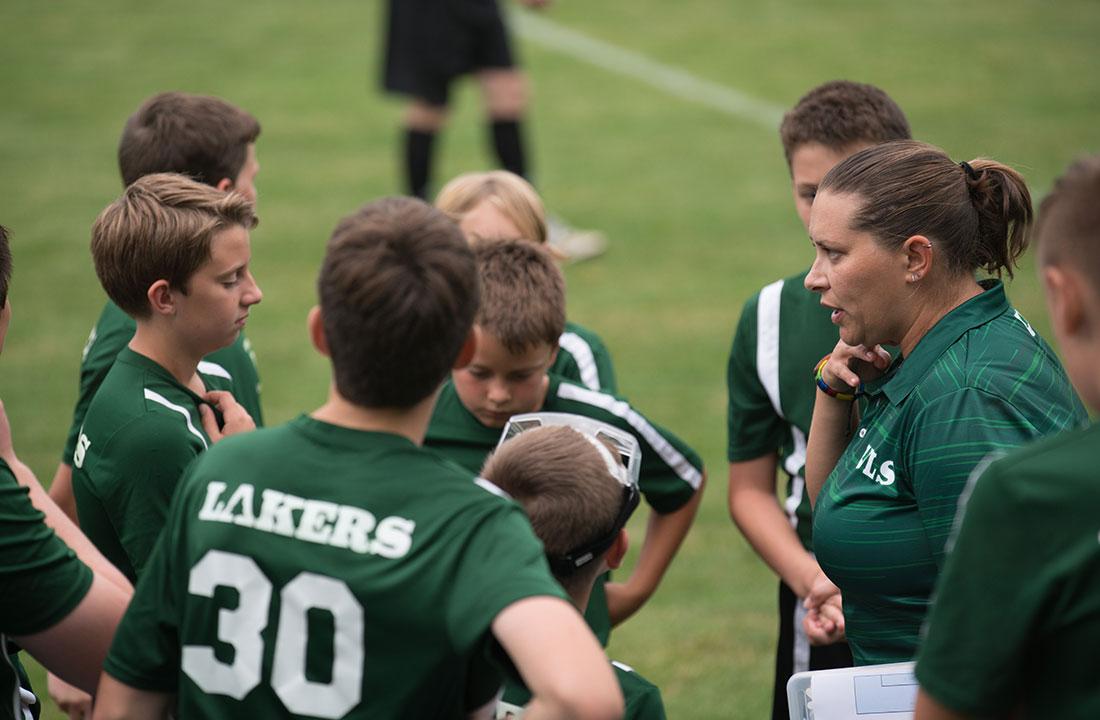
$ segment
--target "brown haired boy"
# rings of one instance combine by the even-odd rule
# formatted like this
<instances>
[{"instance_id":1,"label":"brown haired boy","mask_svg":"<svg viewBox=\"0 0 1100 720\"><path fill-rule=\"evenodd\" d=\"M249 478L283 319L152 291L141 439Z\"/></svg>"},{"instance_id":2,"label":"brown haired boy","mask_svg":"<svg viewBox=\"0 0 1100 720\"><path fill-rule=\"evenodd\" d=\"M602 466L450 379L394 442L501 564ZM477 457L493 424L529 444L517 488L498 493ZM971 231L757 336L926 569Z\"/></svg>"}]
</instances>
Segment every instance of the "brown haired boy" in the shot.
<instances>
[{"instance_id":1,"label":"brown haired boy","mask_svg":"<svg viewBox=\"0 0 1100 720\"><path fill-rule=\"evenodd\" d=\"M765 562L780 576L779 603L780 616L772 720L787 720L786 682L793 672L851 665L851 657L843 638L843 625L822 616L819 607L841 622L839 592L825 578L812 554L810 507L802 476L815 388L807 379L815 363L835 346L838 332L815 295L804 288L805 271L765 286L745 303L734 337L727 373L729 403L728 414L729 505L731 517ZM861 149L886 141L909 138L909 125L901 109L881 90L871 85L835 80L811 89L783 118L780 135L791 178L795 208L804 226L808 225L810 209L820 181L833 166ZM789 477L787 497L782 508L776 499L776 470L781 465ZM808 614L812 639L803 628L804 609L798 602L819 588Z\"/></svg>"},{"instance_id":2,"label":"brown haired boy","mask_svg":"<svg viewBox=\"0 0 1100 720\"><path fill-rule=\"evenodd\" d=\"M540 411L573 413L603 421L633 434L641 443L643 458L640 487L653 512L635 570L627 582L598 584L587 617L598 637L605 642L611 628L637 611L655 590L692 523L705 481L700 457L677 437L650 422L621 398L582 387L547 373L557 354L557 342L564 328L565 287L560 271L544 248L522 241L484 242L476 248L483 299L473 330L479 344L468 366L455 370L442 392L424 443L476 473L499 438L500 430L512 415ZM606 600L600 596L606 586Z\"/></svg>"},{"instance_id":3,"label":"brown haired boy","mask_svg":"<svg viewBox=\"0 0 1100 720\"><path fill-rule=\"evenodd\" d=\"M527 430L503 442L487 461L481 475L516 499L523 507L544 549L555 577L578 610L585 611L598 576L619 566L627 548L626 522L638 501L638 490L614 450L585 428L550 425ZM622 663L612 663L626 703L624 718L635 720L663 720L665 715L659 689ZM521 683L507 682L496 717L511 712L520 717L530 695Z\"/></svg>"},{"instance_id":4,"label":"brown haired boy","mask_svg":"<svg viewBox=\"0 0 1100 720\"><path fill-rule=\"evenodd\" d=\"M249 270L250 254L249 230L256 224L251 201L236 193L226 193L175 174L156 174L140 178L100 214L93 227L92 253L97 275L112 301L134 319L137 331L120 352L84 417L74 456L73 486L81 526L90 539L132 581L138 576L162 527L168 504L182 471L194 457L225 435L252 429L252 420L227 389L224 377L204 373L199 361L205 356L236 341L252 307L263 297ZM220 411L224 425L221 429L212 407Z\"/></svg>"},{"instance_id":5,"label":"brown haired boy","mask_svg":"<svg viewBox=\"0 0 1100 720\"><path fill-rule=\"evenodd\" d=\"M148 98L126 122L119 142L118 153L119 167L124 187L145 175L155 173L180 173L225 192L232 190L255 203L256 193L254 183L259 167L256 158L255 143L260 133L260 124L251 114L219 98L178 92L164 92ZM50 487L50 495L73 519L77 519L71 484L73 455L87 409L117 356L135 333L135 320L109 299L92 330L82 353L78 396L62 458ZM234 343L211 354L204 362L205 369L232 381L232 392L257 424L262 424L258 374L251 346L243 332Z\"/></svg>"},{"instance_id":6,"label":"brown haired boy","mask_svg":"<svg viewBox=\"0 0 1100 720\"><path fill-rule=\"evenodd\" d=\"M286 424L230 439L200 456L180 486L161 541L113 644L96 704L97 717L206 717L373 718L482 717L493 708L500 679L488 656L498 641L535 692L534 704L547 716L601 718L621 715L623 705L605 656L547 571L545 557L521 510L493 486L420 447L440 383L452 366L467 360L478 293L473 257L459 229L439 211L410 198L389 198L372 203L340 223L330 240L318 282L320 306L309 313L311 342L332 362L332 381L325 405Z\"/></svg>"}]
</instances>

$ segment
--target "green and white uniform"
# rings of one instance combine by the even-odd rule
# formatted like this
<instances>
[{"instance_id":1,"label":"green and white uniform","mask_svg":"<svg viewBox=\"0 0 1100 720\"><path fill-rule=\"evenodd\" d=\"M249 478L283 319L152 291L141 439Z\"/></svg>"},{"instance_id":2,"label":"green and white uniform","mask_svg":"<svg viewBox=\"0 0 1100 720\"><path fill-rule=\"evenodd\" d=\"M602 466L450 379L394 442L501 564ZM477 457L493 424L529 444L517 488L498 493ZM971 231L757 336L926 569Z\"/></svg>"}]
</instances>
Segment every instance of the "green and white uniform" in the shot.
<instances>
[{"instance_id":1,"label":"green and white uniform","mask_svg":"<svg viewBox=\"0 0 1100 720\"><path fill-rule=\"evenodd\" d=\"M690 501L702 482L702 461L694 451L675 435L646 419L624 400L616 396L587 389L550 374L547 394L542 407L533 411L569 413L601 420L633 434L639 441L642 453L639 486L648 504L659 514L676 511ZM463 405L454 388L453 382L448 379L440 393L424 443L472 472L479 472L486 458L499 441L501 430L485 426ZM603 583L596 582L585 618L605 646L610 633L610 623Z\"/></svg>"},{"instance_id":2,"label":"green and white uniform","mask_svg":"<svg viewBox=\"0 0 1100 720\"><path fill-rule=\"evenodd\" d=\"M45 523L45 517L31 503L27 489L19 485L8 464L0 459L0 517L4 521L0 549L0 647L6 646L7 637L36 634L54 626L72 612L88 593L93 579L92 571L80 561L73 552ZM18 666L6 652L0 652L0 719L21 719Z\"/></svg>"},{"instance_id":3,"label":"green and white uniform","mask_svg":"<svg viewBox=\"0 0 1100 720\"><path fill-rule=\"evenodd\" d=\"M520 507L493 486L402 437L335 426L303 416L285 425L225 439L191 466L174 499L166 527L115 638L104 671L132 688L179 694L178 717L225 717L398 718L458 717L490 701L501 683L491 659L491 622L504 608L528 596L565 596L550 574L541 547Z\"/></svg>"},{"instance_id":4,"label":"green and white uniform","mask_svg":"<svg viewBox=\"0 0 1100 720\"><path fill-rule=\"evenodd\" d=\"M550 372L591 389L613 394L617 393L617 385L610 354L602 340L596 333L572 322L567 321L565 329L559 340L559 352Z\"/></svg>"},{"instance_id":5,"label":"green and white uniform","mask_svg":"<svg viewBox=\"0 0 1100 720\"><path fill-rule=\"evenodd\" d=\"M1088 418L1053 351L1007 302L1001 282L992 282L983 292L947 314L918 343L908 358L896 360L885 376L866 386L867 402L857 431L821 490L814 516L814 546L819 563L843 593L847 636L857 665L905 661L913 658L932 590L944 562L944 547L954 520L959 496L972 470L990 453L1008 450L1040 437L1082 425Z\"/></svg>"},{"instance_id":6,"label":"green and white uniform","mask_svg":"<svg viewBox=\"0 0 1100 720\"><path fill-rule=\"evenodd\" d=\"M136 330L136 322L112 302L108 301L90 334L82 354L78 396L62 460L70 465L84 417L96 393L121 350L126 347ZM254 353L250 342L242 332L233 344L212 353L206 358L208 372L224 374L231 382L230 390L236 399L248 412L258 427L264 425L260 399L260 382Z\"/></svg>"},{"instance_id":7,"label":"green and white uniform","mask_svg":"<svg viewBox=\"0 0 1100 720\"><path fill-rule=\"evenodd\" d=\"M204 401L157 363L125 347L121 350L88 409L72 459L73 486L81 529L107 558L132 581L138 576L162 528L169 503L185 467L212 443L203 428L199 408ZM230 381L222 374L206 374L200 365L199 374L208 390L228 390Z\"/></svg>"},{"instance_id":8,"label":"green and white uniform","mask_svg":"<svg viewBox=\"0 0 1100 720\"><path fill-rule=\"evenodd\" d=\"M623 696L625 705L623 720L665 720L666 715L659 688L637 673L632 667L616 661L611 662ZM503 695L498 704L495 716L496 720L520 720L523 716L523 708L532 699L529 691L521 682L510 679L505 685Z\"/></svg>"},{"instance_id":9,"label":"green and white uniform","mask_svg":"<svg viewBox=\"0 0 1100 720\"><path fill-rule=\"evenodd\" d=\"M1097 675L1100 646L1100 477L1096 465L1100 454L1100 424L1086 430L1067 433L1027 446L992 464L973 484L968 502L964 498L959 527L937 588L915 672L922 687L936 700L955 711L979 716L1094 719L1100 717L1100 682Z\"/></svg>"}]
</instances>

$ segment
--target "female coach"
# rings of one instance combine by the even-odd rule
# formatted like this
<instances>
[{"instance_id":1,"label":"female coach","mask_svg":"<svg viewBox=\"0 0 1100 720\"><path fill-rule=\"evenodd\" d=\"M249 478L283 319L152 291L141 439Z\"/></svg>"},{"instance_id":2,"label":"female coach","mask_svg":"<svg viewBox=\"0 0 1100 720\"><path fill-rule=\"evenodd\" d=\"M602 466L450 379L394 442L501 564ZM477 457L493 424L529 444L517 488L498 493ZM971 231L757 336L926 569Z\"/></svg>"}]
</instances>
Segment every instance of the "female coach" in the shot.
<instances>
[{"instance_id":1,"label":"female coach","mask_svg":"<svg viewBox=\"0 0 1100 720\"><path fill-rule=\"evenodd\" d=\"M840 601L822 586L806 601L818 631L846 632L857 666L912 659L962 491L968 477L987 456L1086 422L1087 416L1053 351L1008 302L999 279L978 280L978 270L997 276L1012 269L1025 248L1032 216L1031 199L1022 178L1012 169L990 160L955 163L940 149L908 140L873 147L849 157L825 176L812 208L809 230L817 255L805 283L831 311L841 339L832 353L817 366L818 389L808 446L806 481L814 507L814 549L821 566L843 596L843 624L825 620ZM895 345L900 353L893 360L881 345Z\"/></svg>"}]
</instances>

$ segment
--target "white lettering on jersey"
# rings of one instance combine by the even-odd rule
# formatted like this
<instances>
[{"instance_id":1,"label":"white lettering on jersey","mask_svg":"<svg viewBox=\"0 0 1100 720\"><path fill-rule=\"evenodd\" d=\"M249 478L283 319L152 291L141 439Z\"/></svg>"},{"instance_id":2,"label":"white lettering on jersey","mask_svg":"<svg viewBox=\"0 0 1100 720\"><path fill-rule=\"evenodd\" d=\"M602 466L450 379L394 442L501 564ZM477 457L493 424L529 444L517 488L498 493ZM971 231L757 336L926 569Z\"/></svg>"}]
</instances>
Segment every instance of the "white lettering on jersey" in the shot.
<instances>
[{"instance_id":1,"label":"white lettering on jersey","mask_svg":"<svg viewBox=\"0 0 1100 720\"><path fill-rule=\"evenodd\" d=\"M78 439L75 449L74 448L73 463L74 467L78 468L82 468L86 453L91 443L88 437L82 432L83 428L82 426Z\"/></svg>"},{"instance_id":2,"label":"white lettering on jersey","mask_svg":"<svg viewBox=\"0 0 1100 720\"><path fill-rule=\"evenodd\" d=\"M228 488L225 482L211 481L207 486L205 498L197 516L200 521L231 523L304 541L352 550L359 554L373 554L392 559L403 557L410 551L415 524L413 520L397 516L384 517L379 523L371 512L361 508L299 497L269 489L262 490L259 516L254 513L255 487L245 482L236 488L228 500L221 499Z\"/></svg>"},{"instance_id":3,"label":"white lettering on jersey","mask_svg":"<svg viewBox=\"0 0 1100 720\"><path fill-rule=\"evenodd\" d=\"M891 486L895 481L894 460L887 460L876 467L878 452L868 443L855 468L861 469L865 476L884 486Z\"/></svg>"}]
</instances>

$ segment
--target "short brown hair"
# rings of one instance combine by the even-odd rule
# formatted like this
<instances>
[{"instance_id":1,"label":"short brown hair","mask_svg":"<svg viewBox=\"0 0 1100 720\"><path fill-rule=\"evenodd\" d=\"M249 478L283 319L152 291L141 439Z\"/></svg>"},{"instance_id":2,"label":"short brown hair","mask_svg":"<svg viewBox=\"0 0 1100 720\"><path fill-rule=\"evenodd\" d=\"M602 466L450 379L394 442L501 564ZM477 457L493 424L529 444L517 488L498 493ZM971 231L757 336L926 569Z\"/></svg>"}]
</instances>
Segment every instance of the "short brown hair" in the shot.
<instances>
[{"instance_id":1,"label":"short brown hair","mask_svg":"<svg viewBox=\"0 0 1100 720\"><path fill-rule=\"evenodd\" d=\"M253 203L240 194L222 192L178 174L163 173L142 177L126 189L122 196L102 211L92 227L91 251L97 275L108 296L125 312L135 318L148 317L151 312L147 297L148 288L159 279L167 280L172 287L186 293L188 281L197 269L210 258L210 243L215 234L234 225L250 229L256 225Z\"/></svg>"},{"instance_id":2,"label":"short brown hair","mask_svg":"<svg viewBox=\"0 0 1100 720\"><path fill-rule=\"evenodd\" d=\"M842 80L836 80L817 86L804 95L793 108L785 114L780 127L780 135L789 168L794 151L803 144L818 143L836 151L844 150L856 144L874 144L911 138L910 126L900 107L882 90L872 85Z\"/></svg>"},{"instance_id":3,"label":"short brown hair","mask_svg":"<svg viewBox=\"0 0 1100 720\"><path fill-rule=\"evenodd\" d=\"M482 291L482 304L476 320L477 325L496 339L511 353L521 353L538 344L556 346L565 326L565 283L561 272L545 249L521 240L478 241L474 246Z\"/></svg>"},{"instance_id":4,"label":"short brown hair","mask_svg":"<svg viewBox=\"0 0 1100 720\"><path fill-rule=\"evenodd\" d=\"M1052 190L1041 203L1035 233L1040 249L1041 262L1045 264L1072 262L1075 267L1080 269L1096 289L1100 289L1100 155L1092 155L1075 161L1056 182Z\"/></svg>"},{"instance_id":5,"label":"short brown hair","mask_svg":"<svg viewBox=\"0 0 1100 720\"><path fill-rule=\"evenodd\" d=\"M1015 170L990 159L977 159L957 164L938 147L914 141L896 141L868 148L855 154L835 166L824 178L817 192L852 193L863 201L852 223L852 230L869 232L886 247L898 247L911 235L926 235L945 256L948 269L959 275L982 269L995 276L1005 272L1010 276L1019 256L1026 250L1032 215L1031 197L1023 179Z\"/></svg>"},{"instance_id":6,"label":"short brown hair","mask_svg":"<svg viewBox=\"0 0 1100 720\"><path fill-rule=\"evenodd\" d=\"M13 265L9 242L9 230L0 224L0 308L3 308L6 303L10 285L10 281Z\"/></svg>"},{"instance_id":7,"label":"short brown hair","mask_svg":"<svg viewBox=\"0 0 1100 720\"><path fill-rule=\"evenodd\" d=\"M563 426L545 426L526 431L502 444L487 460L482 472L483 476L506 492L522 505L548 556L559 557L608 533L618 517L623 502L623 486L608 471L607 463L595 446L575 429ZM569 591L582 589L593 582L601 564L593 561L572 575L557 578Z\"/></svg>"},{"instance_id":8,"label":"short brown hair","mask_svg":"<svg viewBox=\"0 0 1100 720\"><path fill-rule=\"evenodd\" d=\"M249 113L217 97L190 94L181 92L164 92L147 99L126 122L118 145L118 162L124 185L129 185L142 176L154 173L180 173L205 184L216 185L223 179L236 180L247 158L248 145L255 142L261 131L259 121Z\"/></svg>"},{"instance_id":9,"label":"short brown hair","mask_svg":"<svg viewBox=\"0 0 1100 720\"><path fill-rule=\"evenodd\" d=\"M519 230L522 239L539 244L546 244L548 237L547 221L544 204L535 189L521 177L504 169L485 172L473 172L460 175L448 182L439 193L434 205L458 222L484 200L488 200L510 220Z\"/></svg>"},{"instance_id":10,"label":"short brown hair","mask_svg":"<svg viewBox=\"0 0 1100 720\"><path fill-rule=\"evenodd\" d=\"M451 368L470 331L479 298L476 266L473 254L456 224L442 213L416 198L392 197L373 201L340 221L329 240L317 284L325 334L331 358L336 387L344 398L363 407L409 408L435 392Z\"/></svg>"}]
</instances>

